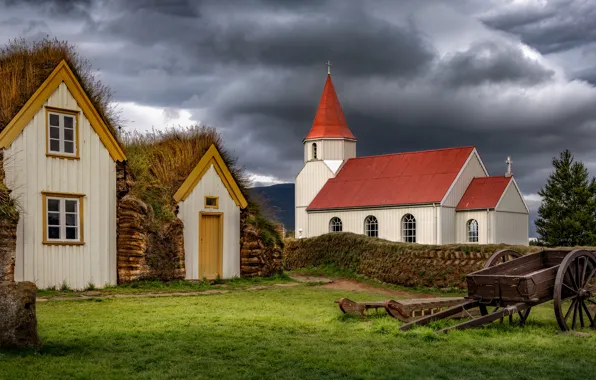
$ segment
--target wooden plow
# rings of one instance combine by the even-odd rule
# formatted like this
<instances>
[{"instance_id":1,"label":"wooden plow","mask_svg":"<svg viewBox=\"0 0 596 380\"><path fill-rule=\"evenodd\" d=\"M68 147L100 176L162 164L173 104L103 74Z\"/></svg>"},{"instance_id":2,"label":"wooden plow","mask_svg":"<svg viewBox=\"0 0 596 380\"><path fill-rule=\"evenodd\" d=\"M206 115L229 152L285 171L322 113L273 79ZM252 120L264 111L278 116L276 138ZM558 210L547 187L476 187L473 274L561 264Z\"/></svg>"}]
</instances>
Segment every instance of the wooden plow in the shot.
<instances>
[{"instance_id":1,"label":"wooden plow","mask_svg":"<svg viewBox=\"0 0 596 380\"><path fill-rule=\"evenodd\" d=\"M460 330L485 325L507 317L512 324L515 315L519 316L519 325L524 326L532 307L553 300L555 317L561 330L566 331L586 327L596 328L596 255L591 251L579 250L569 251L555 250L544 251L524 256L512 250L504 250L495 253L487 262L482 270L467 275L468 295L463 303L410 322L401 326L399 330L406 331L413 327L426 325L434 321L470 312L471 319L453 326L440 329L438 333L453 330ZM472 311L477 311L477 317Z\"/></svg>"},{"instance_id":2,"label":"wooden plow","mask_svg":"<svg viewBox=\"0 0 596 380\"><path fill-rule=\"evenodd\" d=\"M465 299L461 297L454 297L452 298L435 298L419 299L397 300L390 300L375 302L356 302L346 298L342 298L337 302L341 310L347 314L353 314L368 315L368 311L372 309L376 310L383 309L391 316L404 322L409 322L427 315L433 315L445 309L462 303ZM452 318L458 318L455 314Z\"/></svg>"}]
</instances>

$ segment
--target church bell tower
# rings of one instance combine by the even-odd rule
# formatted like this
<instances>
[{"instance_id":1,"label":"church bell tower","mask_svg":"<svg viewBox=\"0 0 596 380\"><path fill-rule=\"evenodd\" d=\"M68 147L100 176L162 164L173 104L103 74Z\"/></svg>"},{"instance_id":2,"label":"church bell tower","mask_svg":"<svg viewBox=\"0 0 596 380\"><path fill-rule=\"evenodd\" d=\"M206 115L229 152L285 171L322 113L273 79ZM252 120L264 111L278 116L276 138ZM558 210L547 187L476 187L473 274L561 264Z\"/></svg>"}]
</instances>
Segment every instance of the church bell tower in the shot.
<instances>
[{"instance_id":1,"label":"church bell tower","mask_svg":"<svg viewBox=\"0 0 596 380\"><path fill-rule=\"evenodd\" d=\"M328 179L333 178L346 160L356 157L356 139L349 128L346 121L331 78L331 63L327 62L328 74L311 129L303 141L304 149L304 166L296 178L295 191L295 229L297 238L309 237L307 207L324 185Z\"/></svg>"}]
</instances>

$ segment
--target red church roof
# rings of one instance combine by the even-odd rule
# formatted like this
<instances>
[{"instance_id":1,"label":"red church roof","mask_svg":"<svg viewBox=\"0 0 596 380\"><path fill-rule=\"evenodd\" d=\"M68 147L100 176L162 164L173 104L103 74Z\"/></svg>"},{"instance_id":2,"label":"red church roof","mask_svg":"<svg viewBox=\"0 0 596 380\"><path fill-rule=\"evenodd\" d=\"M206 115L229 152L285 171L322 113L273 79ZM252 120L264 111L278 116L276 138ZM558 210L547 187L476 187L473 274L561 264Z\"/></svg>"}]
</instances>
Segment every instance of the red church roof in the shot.
<instances>
[{"instance_id":1,"label":"red church roof","mask_svg":"<svg viewBox=\"0 0 596 380\"><path fill-rule=\"evenodd\" d=\"M475 147L455 148L394 154L349 159L341 169L335 178L328 180L321 190L309 205L308 210L315 210L381 206L430 203L441 202Z\"/></svg>"},{"instance_id":2,"label":"red church roof","mask_svg":"<svg viewBox=\"0 0 596 380\"><path fill-rule=\"evenodd\" d=\"M333 85L330 74L328 75L312 127L305 139L328 138L344 138L355 139L347 124L338 98Z\"/></svg>"},{"instance_id":3,"label":"red church roof","mask_svg":"<svg viewBox=\"0 0 596 380\"><path fill-rule=\"evenodd\" d=\"M495 208L504 192L513 177L497 176L492 177L474 178L470 184L456 208L456 210L461 210L484 209Z\"/></svg>"}]
</instances>

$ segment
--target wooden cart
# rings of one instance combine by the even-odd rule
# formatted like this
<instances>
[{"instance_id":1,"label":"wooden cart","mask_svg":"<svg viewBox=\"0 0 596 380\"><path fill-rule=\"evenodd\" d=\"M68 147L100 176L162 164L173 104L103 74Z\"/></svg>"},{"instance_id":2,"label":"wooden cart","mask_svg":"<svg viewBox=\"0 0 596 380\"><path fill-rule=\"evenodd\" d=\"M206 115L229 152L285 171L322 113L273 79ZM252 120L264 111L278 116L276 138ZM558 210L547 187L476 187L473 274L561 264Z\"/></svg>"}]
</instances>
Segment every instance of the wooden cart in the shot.
<instances>
[{"instance_id":1,"label":"wooden cart","mask_svg":"<svg viewBox=\"0 0 596 380\"><path fill-rule=\"evenodd\" d=\"M577 250L572 251L554 250L547 250L524 256L513 250L503 250L492 255L482 270L467 275L468 295L465 302L443 311L422 318L399 327L403 331L454 315L478 309L481 315L477 318L473 317L465 322L436 331L445 332L456 329L460 330L483 325L507 317L513 323L513 316L517 314L519 318L519 324L523 326L533 306L554 300L554 311L560 329L565 331L587 326L596 329L596 255L593 251Z\"/></svg>"}]
</instances>

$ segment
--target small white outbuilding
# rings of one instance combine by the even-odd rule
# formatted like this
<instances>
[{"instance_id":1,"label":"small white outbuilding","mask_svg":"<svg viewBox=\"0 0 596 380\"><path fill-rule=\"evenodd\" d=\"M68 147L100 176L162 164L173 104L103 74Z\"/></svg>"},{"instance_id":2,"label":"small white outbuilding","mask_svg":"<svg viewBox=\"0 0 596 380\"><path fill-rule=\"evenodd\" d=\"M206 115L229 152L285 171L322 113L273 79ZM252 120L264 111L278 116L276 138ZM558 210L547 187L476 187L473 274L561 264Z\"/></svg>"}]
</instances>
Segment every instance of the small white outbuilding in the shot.
<instances>
[{"instance_id":1,"label":"small white outbuilding","mask_svg":"<svg viewBox=\"0 0 596 380\"><path fill-rule=\"evenodd\" d=\"M184 239L186 278L197 280L201 279L230 278L240 276L240 237L241 233L240 216L241 210L247 206L247 202L235 180L216 147L212 145L173 196L179 207L178 217L184 222Z\"/></svg>"}]
</instances>

